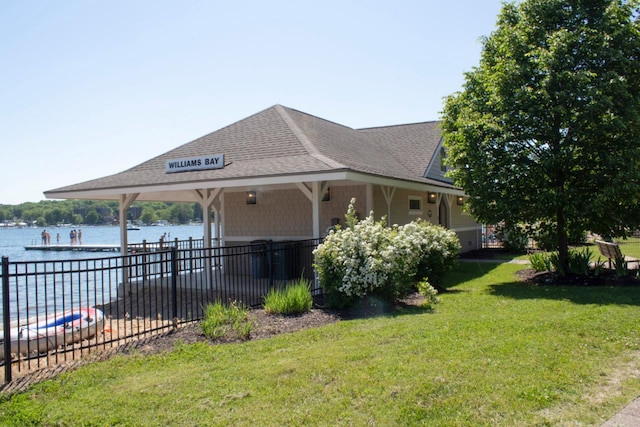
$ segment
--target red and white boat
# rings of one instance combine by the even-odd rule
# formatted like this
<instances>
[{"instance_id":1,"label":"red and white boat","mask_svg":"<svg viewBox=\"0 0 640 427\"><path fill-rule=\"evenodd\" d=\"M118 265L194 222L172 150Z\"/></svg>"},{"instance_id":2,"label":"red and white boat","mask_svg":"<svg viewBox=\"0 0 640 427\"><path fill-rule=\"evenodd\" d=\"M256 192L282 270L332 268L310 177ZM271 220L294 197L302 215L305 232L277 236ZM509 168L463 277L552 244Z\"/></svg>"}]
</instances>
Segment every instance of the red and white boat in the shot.
<instances>
[{"instance_id":1,"label":"red and white boat","mask_svg":"<svg viewBox=\"0 0 640 427\"><path fill-rule=\"evenodd\" d=\"M62 345L74 343L95 336L103 325L104 319L103 313L99 310L94 308L78 308L66 311L11 328L9 336L11 344L11 353L17 356L26 356L33 354L45 353ZM0 329L0 360L4 360L4 332Z\"/></svg>"}]
</instances>

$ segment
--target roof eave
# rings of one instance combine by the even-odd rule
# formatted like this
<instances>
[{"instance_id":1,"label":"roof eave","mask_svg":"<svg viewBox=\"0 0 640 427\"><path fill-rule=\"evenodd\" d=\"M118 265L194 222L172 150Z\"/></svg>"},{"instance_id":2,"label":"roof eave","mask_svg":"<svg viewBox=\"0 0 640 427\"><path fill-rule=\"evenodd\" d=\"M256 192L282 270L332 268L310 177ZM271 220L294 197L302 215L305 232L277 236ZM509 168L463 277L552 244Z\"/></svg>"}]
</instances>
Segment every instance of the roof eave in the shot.
<instances>
[{"instance_id":1,"label":"roof eave","mask_svg":"<svg viewBox=\"0 0 640 427\"><path fill-rule=\"evenodd\" d=\"M158 184L117 187L109 187L97 189L68 189L52 190L44 192L46 199L117 200L123 194L139 194L138 200L171 201L197 201L193 190L219 188L240 190L249 187L261 187L285 185L289 184L293 185L301 182L340 181L348 181L396 187L417 191L431 191L444 192L455 195L465 195L462 190L446 183L405 180L386 177L347 170L320 172L304 174L280 175L257 177L236 178L226 180L194 181L166 184Z\"/></svg>"}]
</instances>

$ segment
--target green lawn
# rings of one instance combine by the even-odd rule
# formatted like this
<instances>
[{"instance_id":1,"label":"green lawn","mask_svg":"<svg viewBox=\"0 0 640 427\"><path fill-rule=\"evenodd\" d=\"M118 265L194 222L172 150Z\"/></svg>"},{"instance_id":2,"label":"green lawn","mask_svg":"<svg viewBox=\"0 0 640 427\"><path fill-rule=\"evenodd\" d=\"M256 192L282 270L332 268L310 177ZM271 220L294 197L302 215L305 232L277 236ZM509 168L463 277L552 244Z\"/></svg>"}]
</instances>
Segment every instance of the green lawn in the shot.
<instances>
[{"instance_id":1,"label":"green lawn","mask_svg":"<svg viewBox=\"0 0 640 427\"><path fill-rule=\"evenodd\" d=\"M626 256L640 259L640 242L636 239L632 239L634 240L628 241L620 240L619 242L622 253Z\"/></svg>"},{"instance_id":2,"label":"green lawn","mask_svg":"<svg viewBox=\"0 0 640 427\"><path fill-rule=\"evenodd\" d=\"M76 370L0 402L0 425L258 425L263 426L334 425L436 425L440 426L497 425L598 425L640 394L640 380L637 369L640 358L640 288L535 287L517 281L515 273L520 266L511 264L462 263L447 278L447 291L434 311L407 309L393 315L339 322L333 325L264 340L228 345L182 345L169 354L151 357L121 356Z\"/></svg>"}]
</instances>

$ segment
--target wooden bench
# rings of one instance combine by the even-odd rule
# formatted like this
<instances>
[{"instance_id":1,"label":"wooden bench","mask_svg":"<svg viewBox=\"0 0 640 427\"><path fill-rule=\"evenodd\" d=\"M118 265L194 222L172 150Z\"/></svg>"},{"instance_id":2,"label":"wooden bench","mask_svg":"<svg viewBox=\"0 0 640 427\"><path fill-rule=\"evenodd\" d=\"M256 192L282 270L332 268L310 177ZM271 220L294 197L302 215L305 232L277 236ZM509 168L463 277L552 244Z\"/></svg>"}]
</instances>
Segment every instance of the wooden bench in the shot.
<instances>
[{"instance_id":1,"label":"wooden bench","mask_svg":"<svg viewBox=\"0 0 640 427\"><path fill-rule=\"evenodd\" d=\"M612 260L618 260L623 259L627 262L632 262L639 263L640 259L625 257L622 253L618 244L613 242L608 242L596 240L596 244L598 247L600 254L605 257L609 259L609 268L612 268Z\"/></svg>"}]
</instances>

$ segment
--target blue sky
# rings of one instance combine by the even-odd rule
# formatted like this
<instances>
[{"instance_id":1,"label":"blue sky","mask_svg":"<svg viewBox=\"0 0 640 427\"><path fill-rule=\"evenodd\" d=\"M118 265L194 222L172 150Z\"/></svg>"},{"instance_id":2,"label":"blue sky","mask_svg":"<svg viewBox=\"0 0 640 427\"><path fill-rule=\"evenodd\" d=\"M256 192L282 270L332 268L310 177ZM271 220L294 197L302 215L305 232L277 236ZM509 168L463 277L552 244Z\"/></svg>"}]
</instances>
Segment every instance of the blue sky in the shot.
<instances>
[{"instance_id":1,"label":"blue sky","mask_svg":"<svg viewBox=\"0 0 640 427\"><path fill-rule=\"evenodd\" d=\"M365 1L174 1L6 0L0 3L0 134L1 142L0 205L44 200L43 191L116 173L276 104L280 104L354 128L438 120L444 97L461 89L463 74L478 64L481 47L479 38L492 33L502 3L497 0L464 0L441 2L423 0Z\"/></svg>"}]
</instances>

